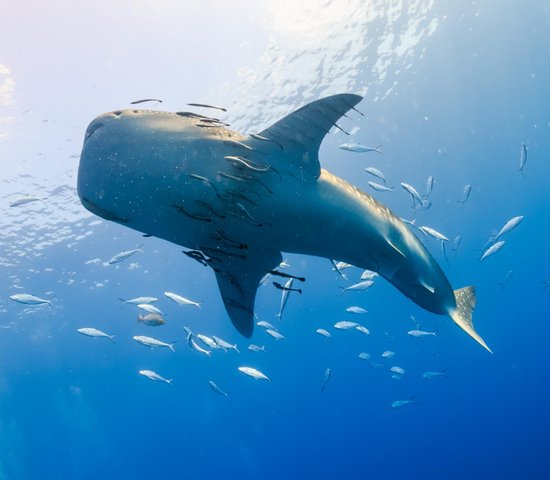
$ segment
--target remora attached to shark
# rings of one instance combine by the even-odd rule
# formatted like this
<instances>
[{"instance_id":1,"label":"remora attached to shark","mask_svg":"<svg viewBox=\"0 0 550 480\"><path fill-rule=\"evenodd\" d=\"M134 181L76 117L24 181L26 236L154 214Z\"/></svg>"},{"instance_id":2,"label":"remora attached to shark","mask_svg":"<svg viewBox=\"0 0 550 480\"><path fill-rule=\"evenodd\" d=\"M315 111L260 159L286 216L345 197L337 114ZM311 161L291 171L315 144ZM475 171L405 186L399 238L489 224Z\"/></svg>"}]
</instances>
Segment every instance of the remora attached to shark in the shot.
<instances>
[{"instance_id":1,"label":"remora attached to shark","mask_svg":"<svg viewBox=\"0 0 550 480\"><path fill-rule=\"evenodd\" d=\"M282 259L281 251L338 259L365 269L376 271L410 299L428 311L448 316L480 344L491 351L473 327L472 316L476 300L473 286L454 291L439 265L406 225L387 208L366 193L320 167L318 152L322 140L338 119L360 102L362 97L350 94L340 94L317 100L293 112L259 134L244 135L228 129L220 121L189 112L176 113L141 110L116 111L98 116L88 127L80 160L78 179L78 193L84 206L93 213L134 229L192 249L188 254L214 270L225 307L234 325L243 336L250 337L253 331L253 309L257 287L264 274L275 269Z\"/></svg>"}]
</instances>

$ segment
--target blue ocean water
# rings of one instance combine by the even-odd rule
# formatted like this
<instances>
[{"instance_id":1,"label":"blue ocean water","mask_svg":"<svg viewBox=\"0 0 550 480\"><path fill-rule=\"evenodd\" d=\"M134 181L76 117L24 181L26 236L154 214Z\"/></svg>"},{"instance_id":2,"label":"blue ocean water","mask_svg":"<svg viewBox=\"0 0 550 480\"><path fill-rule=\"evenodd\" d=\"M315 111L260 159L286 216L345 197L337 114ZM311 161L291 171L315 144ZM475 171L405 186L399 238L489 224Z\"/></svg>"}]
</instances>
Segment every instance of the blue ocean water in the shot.
<instances>
[{"instance_id":1,"label":"blue ocean water","mask_svg":"<svg viewBox=\"0 0 550 480\"><path fill-rule=\"evenodd\" d=\"M0 479L183 478L424 478L547 478L550 467L547 451L550 430L548 377L549 299L548 213L550 209L550 115L548 110L550 75L545 46L550 44L550 7L544 2L407 2L311 1L298 8L285 1L237 3L232 11L220 1L201 7L166 2L137 7L131 2L84 2L79 7L61 0L44 7L1 5L9 14L0 18L0 327ZM489 354L446 318L425 312L380 278L369 291L340 293L362 274L358 268L347 269L348 283L335 272L327 259L285 254L290 273L306 277L302 295L291 295L281 321L277 317L281 292L268 285L260 287L255 306L259 317L276 325L286 338L276 341L257 328L251 341L267 349L258 354L246 350L249 343L234 330L223 307L212 272L183 255L180 247L91 216L80 204L75 190L78 159L86 126L98 113L128 106L131 100L152 96L165 100L159 109L182 110L186 102L203 101L228 106L227 119L237 131L257 131L300 106L331 93L360 93L366 98L341 126L355 131L352 140L373 146L383 144L383 155L346 153L337 146L350 140L341 132L329 133L320 150L320 165L370 193L404 218L414 218L409 197L398 184L405 181L423 192L428 175L435 177L431 209L416 212L416 221L462 241L456 253L447 248L447 262L436 239L424 240L455 288L475 284L478 300L473 322L495 354ZM136 323L137 310L117 300L142 295L157 296L168 322L157 329ZM215 351L209 359L186 346L184 327L237 344L241 353ZM480 263L481 248L511 217L525 216L498 253ZM394 192L378 193L368 187L367 165L382 169ZM133 342L132 335L151 335L176 344L175 351L147 349ZM18 292L53 298L53 307L26 307L8 299ZM76 330L89 325L115 335L116 343L80 336ZM202 309L179 306L162 296L168 290L202 302ZM143 251L117 265L104 265L114 254L143 243ZM332 328L341 319L364 323L372 335ZM252 380L236 369L250 364L270 376L272 383ZM174 380L172 387L139 376L147 368ZM10 208L9 203L25 193L47 200ZM416 325L438 335L418 340L406 334ZM359 304L370 313L353 317L344 309ZM467 183L473 191L461 210L457 203ZM446 370L447 376L426 381L422 373ZM527 145L527 164L519 173L521 144ZM392 409L392 401L415 398L413 405ZM230 395L216 395L207 384L211 379ZM392 380L392 365L406 370L402 380ZM329 340L314 332L318 327L331 331ZM325 368L331 368L331 378L322 391ZM380 357L386 349L396 352L392 360ZM503 288L498 285L511 269L513 275ZM371 354L371 363L357 357L362 351Z\"/></svg>"}]
</instances>

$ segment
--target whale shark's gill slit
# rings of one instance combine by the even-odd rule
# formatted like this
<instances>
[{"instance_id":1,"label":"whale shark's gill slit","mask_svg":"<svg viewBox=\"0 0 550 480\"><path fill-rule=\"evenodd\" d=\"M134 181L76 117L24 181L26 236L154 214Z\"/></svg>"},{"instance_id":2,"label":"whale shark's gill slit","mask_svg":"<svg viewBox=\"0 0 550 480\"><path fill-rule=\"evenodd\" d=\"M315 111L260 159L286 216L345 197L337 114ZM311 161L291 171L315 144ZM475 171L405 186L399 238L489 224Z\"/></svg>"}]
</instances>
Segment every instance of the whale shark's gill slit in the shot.
<instances>
[{"instance_id":1,"label":"whale shark's gill slit","mask_svg":"<svg viewBox=\"0 0 550 480\"><path fill-rule=\"evenodd\" d=\"M181 206L172 203L172 207L179 213L181 213L195 220L203 221L208 222L212 222L212 218L206 217L199 215L192 214L188 212Z\"/></svg>"},{"instance_id":2,"label":"whale shark's gill slit","mask_svg":"<svg viewBox=\"0 0 550 480\"><path fill-rule=\"evenodd\" d=\"M288 278L295 279L301 282L305 282L307 278L303 277L300 277L289 274L275 270L271 270L267 272L267 273L285 278Z\"/></svg>"}]
</instances>

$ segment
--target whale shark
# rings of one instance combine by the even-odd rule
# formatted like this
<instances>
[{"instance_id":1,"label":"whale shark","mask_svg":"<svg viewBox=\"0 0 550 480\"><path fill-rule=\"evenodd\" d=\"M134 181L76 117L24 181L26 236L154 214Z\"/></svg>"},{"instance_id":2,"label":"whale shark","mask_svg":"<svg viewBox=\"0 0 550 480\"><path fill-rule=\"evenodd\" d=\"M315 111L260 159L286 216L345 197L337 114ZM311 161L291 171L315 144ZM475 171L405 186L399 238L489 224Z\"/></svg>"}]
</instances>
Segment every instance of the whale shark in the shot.
<instances>
[{"instance_id":1,"label":"whale shark","mask_svg":"<svg viewBox=\"0 0 550 480\"><path fill-rule=\"evenodd\" d=\"M322 168L319 161L319 150L322 140L333 127L340 128L336 122L360 102L363 97L353 94L338 94L314 101L294 111L259 133L242 134L232 130L220 119L191 112L173 112L127 109L102 114L92 121L86 131L78 172L78 195L84 207L100 217L187 248L186 254L214 271L225 308L235 328L245 337L252 336L254 325L254 304L257 287L266 273L291 277L277 269L285 252L337 259L378 273L418 306L436 314L446 315L487 350L491 351L474 327L472 316L476 301L474 286L453 290L445 274L429 252L404 222L369 194Z\"/></svg>"}]
</instances>

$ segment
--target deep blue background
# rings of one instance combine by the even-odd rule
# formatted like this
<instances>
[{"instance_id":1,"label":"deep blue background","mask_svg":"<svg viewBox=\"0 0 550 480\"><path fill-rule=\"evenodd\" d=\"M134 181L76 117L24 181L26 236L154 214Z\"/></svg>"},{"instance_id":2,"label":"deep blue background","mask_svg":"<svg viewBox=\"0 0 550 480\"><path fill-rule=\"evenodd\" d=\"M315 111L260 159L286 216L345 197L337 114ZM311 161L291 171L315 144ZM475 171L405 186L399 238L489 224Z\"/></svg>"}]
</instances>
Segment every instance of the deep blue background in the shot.
<instances>
[{"instance_id":1,"label":"deep blue background","mask_svg":"<svg viewBox=\"0 0 550 480\"><path fill-rule=\"evenodd\" d=\"M144 252L115 267L83 263L95 257L107 260L114 254L142 242L138 233L104 222L75 247L61 244L49 248L40 259L26 258L10 275L16 275L29 293L56 292L55 309L34 309L34 314L20 316L23 306L6 303L5 324L14 319L11 329L0 330L0 479L183 478L195 476L202 478L420 478L424 479L549 478L549 401L550 288L544 291L542 281L550 277L548 245L550 202L550 65L545 46L550 45L549 9L543 1L521 6L515 2L481 2L482 16L447 5L447 19L388 99L359 107L367 116L357 137L364 143L384 144L384 155L354 155L337 149L343 136L329 136L321 148L321 165L367 190L369 179L362 169L370 164L383 170L395 192L375 195L402 217L412 218L409 200L398 184L403 180L423 190L427 175L435 175L432 209L417 214L418 223L431 226L451 237L462 235L462 246L445 263L436 240L427 242L455 288L474 284L479 300L473 320L495 354L491 356L446 319L422 311L380 279L369 292L339 294L345 282L332 271L328 260L288 255L292 273L307 277L303 296L291 296L279 330L288 338L277 343L258 330L252 341L266 345L266 355L246 351L247 343L233 331L221 304L212 273L181 254L177 246L146 238ZM204 302L202 310L177 306L163 297L159 305L168 312L168 324L155 330L136 324L132 306L119 307L118 297L161 294L171 290ZM216 352L206 359L185 346L183 326L238 343L243 354ZM488 236L515 215L525 215L523 223L506 237L504 250L480 264L480 251ZM370 311L359 319L372 331L371 337L331 329L336 320L350 319L344 308L357 303ZM280 291L261 286L256 307L261 318L275 323ZM131 341L131 335L148 333L165 340L178 340L176 352L147 350ZM75 333L81 326L94 326L117 335L117 343L86 338ZM273 379L273 383L257 382L238 373L237 365L255 365ZM136 373L146 367L174 379L174 388L146 380ZM405 335L413 327L412 314L426 330L438 331L438 337L418 340ZM461 212L456 203L466 183L473 185L472 195ZM423 371L447 369L450 376L429 381L420 378ZM528 159L523 176L518 172L520 144L528 144ZM226 399L213 393L206 382L211 379L232 395ZM406 368L406 378L399 382L391 379L390 365ZM385 368L373 368L356 356L364 350ZM416 405L392 410L391 402L415 397ZM321 380L326 366L332 369L332 380L321 394ZM502 291L497 284L510 269L515 275ZM393 360L381 360L379 354L388 348L398 353ZM319 326L333 331L328 341L314 332ZM15 293L10 278L1 277L7 286L5 296ZM40 275L27 274L28 267L41 271ZM354 268L349 277L357 279L361 272ZM135 259L142 268L127 268ZM106 286L89 289L97 280Z\"/></svg>"}]
</instances>

